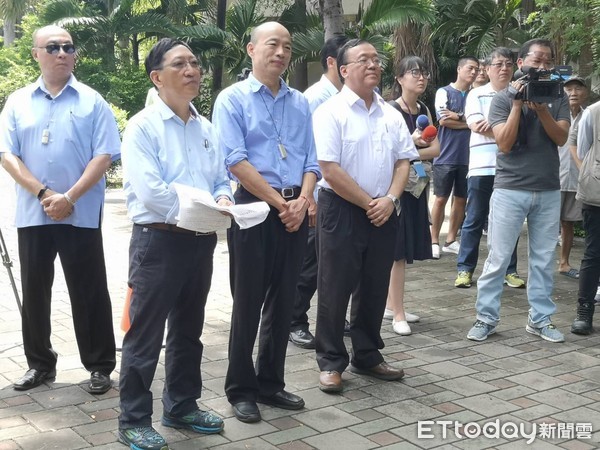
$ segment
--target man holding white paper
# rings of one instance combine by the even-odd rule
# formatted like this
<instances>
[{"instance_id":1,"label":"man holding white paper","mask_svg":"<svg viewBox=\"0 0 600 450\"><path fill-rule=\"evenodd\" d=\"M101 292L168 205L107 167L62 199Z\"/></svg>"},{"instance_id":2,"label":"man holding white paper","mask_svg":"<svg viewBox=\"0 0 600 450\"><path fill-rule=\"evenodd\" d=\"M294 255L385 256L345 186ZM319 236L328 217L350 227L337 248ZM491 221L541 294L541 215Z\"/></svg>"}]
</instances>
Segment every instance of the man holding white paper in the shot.
<instances>
[{"instance_id":1,"label":"man holding white paper","mask_svg":"<svg viewBox=\"0 0 600 450\"><path fill-rule=\"evenodd\" d=\"M165 37L153 47L145 61L146 71L158 90L157 100L131 119L123 137L124 186L129 216L134 222L130 247L129 284L133 291L130 310L131 326L123 341L120 386L119 440L133 448L145 449L166 448L165 440L152 427L152 395L150 388L159 357L165 321L169 320L166 344L162 425L170 427L187 429L201 433L219 433L223 428L223 420L210 412L199 410L196 401L201 396L202 384L200 368L203 348L200 338L204 321L204 310L213 272L213 254L217 240L216 232L197 232L178 227L176 221L180 205L173 185L177 183L210 192L220 206L231 205L232 196L215 130L208 120L199 115L190 102L198 95L202 72L199 62L186 43Z\"/></svg>"}]
</instances>

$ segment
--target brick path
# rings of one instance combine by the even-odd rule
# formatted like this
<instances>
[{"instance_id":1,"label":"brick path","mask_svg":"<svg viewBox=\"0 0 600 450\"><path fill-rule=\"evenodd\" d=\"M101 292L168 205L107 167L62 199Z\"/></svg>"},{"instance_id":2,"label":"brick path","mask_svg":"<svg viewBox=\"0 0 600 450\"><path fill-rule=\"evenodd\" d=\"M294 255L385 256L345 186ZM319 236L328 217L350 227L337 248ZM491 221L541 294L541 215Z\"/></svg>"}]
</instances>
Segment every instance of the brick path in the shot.
<instances>
[{"instance_id":1,"label":"brick path","mask_svg":"<svg viewBox=\"0 0 600 450\"><path fill-rule=\"evenodd\" d=\"M203 340L205 347L203 367L204 389L201 404L225 417L225 431L220 435L206 436L162 427L159 423L164 369L161 360L153 388L155 396L155 425L174 449L357 449L386 448L393 449L440 448L480 449L485 448L580 449L597 448L600 440L600 387L599 333L584 338L567 332L574 315L577 283L557 274L555 299L559 306L554 322L567 336L566 344L550 344L524 332L527 313L526 291L506 288L502 308L502 320L497 334L481 344L464 338L473 321L476 289L454 289L455 255L443 255L441 260L419 263L407 270L407 307L422 316L422 322L413 326L414 335L402 338L392 333L390 322L383 322L386 360L404 368L407 374L403 382L381 382L347 373L342 395L326 395L317 389L318 371L313 352L289 345L286 372L288 389L303 396L307 406L303 411L286 411L260 405L264 421L258 424L242 424L234 418L223 393L231 302L228 280L228 255L225 241L220 239L215 252L215 272L207 309ZM62 271L57 267L53 305L53 344L59 355L57 380L25 393L14 391L10 384L27 370L21 343L20 318L4 266L0 270L0 449L125 449L117 440L118 392L115 388L98 398L87 393L83 387L88 378L79 361ZM126 282L127 251L130 228L121 192L110 192L107 197L104 230L107 263L115 326L119 327ZM522 437L511 439L511 433L498 438L461 438L455 434L454 421L484 424L497 420L524 425L527 433L535 423L555 439L538 437L530 447ZM19 280L16 234L13 226L14 198L12 184L4 171L0 171L1 206L0 223ZM453 421L444 439L441 425L431 425L432 439L417 438L419 420ZM575 423L592 423L591 440L570 428ZM526 231L520 244L520 273L526 277ZM582 243L577 241L572 253L572 264L577 267L582 255ZM476 425L455 428L460 436L472 433Z\"/></svg>"}]
</instances>

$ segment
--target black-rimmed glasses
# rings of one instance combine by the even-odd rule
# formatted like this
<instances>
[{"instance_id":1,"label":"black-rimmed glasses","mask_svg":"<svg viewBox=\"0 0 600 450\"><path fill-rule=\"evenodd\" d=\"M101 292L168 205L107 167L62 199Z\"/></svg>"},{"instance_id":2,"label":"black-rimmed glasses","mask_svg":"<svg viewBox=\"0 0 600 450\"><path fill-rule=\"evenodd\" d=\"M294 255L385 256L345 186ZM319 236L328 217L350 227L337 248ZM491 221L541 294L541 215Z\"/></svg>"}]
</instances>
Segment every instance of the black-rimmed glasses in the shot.
<instances>
[{"instance_id":1,"label":"black-rimmed glasses","mask_svg":"<svg viewBox=\"0 0 600 450\"><path fill-rule=\"evenodd\" d=\"M413 78L419 79L421 76L425 79L429 80L431 77L430 71L418 69L413 69L405 72L405 73L409 73L411 74Z\"/></svg>"}]
</instances>

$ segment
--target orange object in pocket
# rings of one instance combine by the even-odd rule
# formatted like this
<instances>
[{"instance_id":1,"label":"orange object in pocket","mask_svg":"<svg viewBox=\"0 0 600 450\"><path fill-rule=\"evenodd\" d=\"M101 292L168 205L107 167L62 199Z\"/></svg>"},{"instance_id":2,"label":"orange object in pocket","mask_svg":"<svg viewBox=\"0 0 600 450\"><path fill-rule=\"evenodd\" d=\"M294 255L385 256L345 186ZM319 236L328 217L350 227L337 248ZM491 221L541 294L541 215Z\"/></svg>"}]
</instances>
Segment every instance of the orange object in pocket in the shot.
<instances>
[{"instance_id":1,"label":"orange object in pocket","mask_svg":"<svg viewBox=\"0 0 600 450\"><path fill-rule=\"evenodd\" d=\"M126 333L130 328L131 324L129 310L130 310L130 306L132 294L133 291L131 287L128 287L125 299L122 316L121 323L121 330Z\"/></svg>"}]
</instances>

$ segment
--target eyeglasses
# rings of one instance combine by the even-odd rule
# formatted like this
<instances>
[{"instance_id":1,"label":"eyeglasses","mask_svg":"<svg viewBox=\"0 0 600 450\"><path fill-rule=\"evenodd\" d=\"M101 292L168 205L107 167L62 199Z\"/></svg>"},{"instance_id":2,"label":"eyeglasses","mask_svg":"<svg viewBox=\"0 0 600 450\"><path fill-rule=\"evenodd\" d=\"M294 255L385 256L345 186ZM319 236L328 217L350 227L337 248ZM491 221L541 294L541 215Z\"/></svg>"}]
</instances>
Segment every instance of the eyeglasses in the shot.
<instances>
[{"instance_id":1,"label":"eyeglasses","mask_svg":"<svg viewBox=\"0 0 600 450\"><path fill-rule=\"evenodd\" d=\"M547 53L540 51L531 51L526 54L526 56L533 56L534 58L535 59L531 62L534 64L538 64L543 63L546 65L553 66L554 64L554 59Z\"/></svg>"},{"instance_id":2,"label":"eyeglasses","mask_svg":"<svg viewBox=\"0 0 600 450\"><path fill-rule=\"evenodd\" d=\"M413 78L419 79L421 76L425 79L430 80L431 76L430 72L426 70L416 69L413 69L406 71L405 74L409 73L411 74Z\"/></svg>"},{"instance_id":3,"label":"eyeglasses","mask_svg":"<svg viewBox=\"0 0 600 450\"><path fill-rule=\"evenodd\" d=\"M189 60L177 60L174 62L164 65L157 70L160 70L167 67L171 67L177 71L181 71L185 69L189 65L191 69L203 71L202 70L200 63L197 59L191 59Z\"/></svg>"},{"instance_id":4,"label":"eyeglasses","mask_svg":"<svg viewBox=\"0 0 600 450\"><path fill-rule=\"evenodd\" d=\"M514 64L512 61L500 61L502 62L498 62L489 64L490 67L494 67L495 68L500 69L503 67L507 67L505 68L509 69L513 68Z\"/></svg>"},{"instance_id":5,"label":"eyeglasses","mask_svg":"<svg viewBox=\"0 0 600 450\"><path fill-rule=\"evenodd\" d=\"M64 44L49 44L43 47L35 47L41 49L45 49L48 54L54 55L58 55L61 49L67 54L71 55L76 52L76 47L73 45L75 44L68 43Z\"/></svg>"},{"instance_id":6,"label":"eyeglasses","mask_svg":"<svg viewBox=\"0 0 600 450\"><path fill-rule=\"evenodd\" d=\"M356 64L358 64L362 66L368 66L371 64L375 65L373 66L381 67L382 63L380 59L376 57L374 58L363 58L356 61L353 61L345 63L345 65Z\"/></svg>"}]
</instances>

